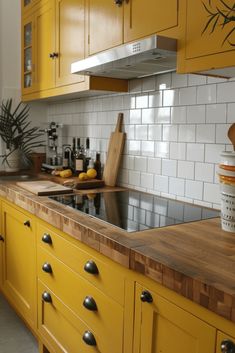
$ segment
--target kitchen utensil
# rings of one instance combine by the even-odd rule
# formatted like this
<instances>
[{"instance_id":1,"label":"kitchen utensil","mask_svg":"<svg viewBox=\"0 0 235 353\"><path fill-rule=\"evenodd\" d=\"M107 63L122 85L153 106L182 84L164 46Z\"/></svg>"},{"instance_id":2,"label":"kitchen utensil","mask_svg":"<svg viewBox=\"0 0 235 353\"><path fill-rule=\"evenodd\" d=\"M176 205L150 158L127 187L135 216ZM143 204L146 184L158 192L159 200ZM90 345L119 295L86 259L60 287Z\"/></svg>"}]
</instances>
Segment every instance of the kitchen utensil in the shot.
<instances>
[{"instance_id":1,"label":"kitchen utensil","mask_svg":"<svg viewBox=\"0 0 235 353\"><path fill-rule=\"evenodd\" d=\"M59 184L55 183L51 181L43 180L39 180L37 181L33 181L19 182L15 183L22 188L35 194L39 196L55 195L60 194L66 194L71 193L74 191L72 189Z\"/></svg>"},{"instance_id":2,"label":"kitchen utensil","mask_svg":"<svg viewBox=\"0 0 235 353\"><path fill-rule=\"evenodd\" d=\"M119 113L115 131L111 133L108 150L107 158L106 163L104 169L103 178L104 180L106 185L111 186L115 186L116 184L117 176L119 168L125 140L125 133L121 132L121 130L123 119L123 113Z\"/></svg>"},{"instance_id":3,"label":"kitchen utensil","mask_svg":"<svg viewBox=\"0 0 235 353\"><path fill-rule=\"evenodd\" d=\"M230 127L227 134L229 139L230 139L231 142L233 146L234 152L235 150L235 123L233 123Z\"/></svg>"}]
</instances>

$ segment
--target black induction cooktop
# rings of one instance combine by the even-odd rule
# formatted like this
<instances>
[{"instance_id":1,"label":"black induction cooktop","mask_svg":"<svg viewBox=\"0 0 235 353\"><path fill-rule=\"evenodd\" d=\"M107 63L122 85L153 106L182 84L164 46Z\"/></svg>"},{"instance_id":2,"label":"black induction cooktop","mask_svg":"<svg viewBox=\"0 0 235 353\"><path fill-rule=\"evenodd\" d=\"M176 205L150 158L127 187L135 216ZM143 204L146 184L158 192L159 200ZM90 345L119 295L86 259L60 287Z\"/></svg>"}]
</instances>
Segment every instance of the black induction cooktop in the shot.
<instances>
[{"instance_id":1,"label":"black induction cooktop","mask_svg":"<svg viewBox=\"0 0 235 353\"><path fill-rule=\"evenodd\" d=\"M220 215L219 211L170 199L148 194L142 192L125 190L123 191L108 192L93 194L79 194L52 196L50 198L56 201L79 211L100 219L113 225L123 229L129 232L140 231L148 229L161 227L195 221L217 217Z\"/></svg>"}]
</instances>

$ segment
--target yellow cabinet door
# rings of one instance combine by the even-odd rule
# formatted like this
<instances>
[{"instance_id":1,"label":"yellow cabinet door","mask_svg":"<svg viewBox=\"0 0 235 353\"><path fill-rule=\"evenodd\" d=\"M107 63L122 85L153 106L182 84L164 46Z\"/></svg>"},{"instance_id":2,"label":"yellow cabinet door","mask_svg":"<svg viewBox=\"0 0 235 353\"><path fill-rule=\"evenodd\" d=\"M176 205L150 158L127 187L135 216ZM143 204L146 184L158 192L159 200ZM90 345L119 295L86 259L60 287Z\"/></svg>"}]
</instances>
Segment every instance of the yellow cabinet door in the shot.
<instances>
[{"instance_id":1,"label":"yellow cabinet door","mask_svg":"<svg viewBox=\"0 0 235 353\"><path fill-rule=\"evenodd\" d=\"M117 6L114 1L100 0L88 0L88 23L88 56L93 54L104 50L110 48L117 46L123 43L123 6Z\"/></svg>"},{"instance_id":2,"label":"yellow cabinet door","mask_svg":"<svg viewBox=\"0 0 235 353\"><path fill-rule=\"evenodd\" d=\"M85 6L85 0L56 0L56 51L59 57L55 58L56 66L56 86L60 86L84 81L84 76L71 74L71 64L76 61L84 58L85 51L84 46Z\"/></svg>"},{"instance_id":3,"label":"yellow cabinet door","mask_svg":"<svg viewBox=\"0 0 235 353\"><path fill-rule=\"evenodd\" d=\"M36 37L35 41L36 59L36 72L37 90L39 91L49 89L55 87L55 70L56 54L57 56L55 45L55 0L50 0L48 1L42 1L42 5L36 14Z\"/></svg>"},{"instance_id":4,"label":"yellow cabinet door","mask_svg":"<svg viewBox=\"0 0 235 353\"><path fill-rule=\"evenodd\" d=\"M149 0L146 2L142 0L130 0L125 3L124 18L124 42L129 42L155 33L164 30L177 26L178 22L178 0Z\"/></svg>"},{"instance_id":5,"label":"yellow cabinet door","mask_svg":"<svg viewBox=\"0 0 235 353\"><path fill-rule=\"evenodd\" d=\"M2 235L2 223L0 220L0 289L2 288L3 282L3 247L4 239ZM1 200L0 201L0 216L2 213L2 211L1 206L2 208Z\"/></svg>"},{"instance_id":6,"label":"yellow cabinet door","mask_svg":"<svg viewBox=\"0 0 235 353\"><path fill-rule=\"evenodd\" d=\"M225 332L218 331L217 334L216 349L216 353L226 352L225 348L227 345L227 352L231 352L235 351L235 337L232 337L224 333ZM232 347L233 349L233 350L231 349ZM221 348L224 347L223 349ZM229 348L230 346L230 350Z\"/></svg>"},{"instance_id":7,"label":"yellow cabinet door","mask_svg":"<svg viewBox=\"0 0 235 353\"><path fill-rule=\"evenodd\" d=\"M4 239L3 254L3 292L17 310L29 324L33 328L36 324L36 242L34 230L34 223L31 217L4 203L2 205L2 235Z\"/></svg>"},{"instance_id":8,"label":"yellow cabinet door","mask_svg":"<svg viewBox=\"0 0 235 353\"><path fill-rule=\"evenodd\" d=\"M209 19L210 19L209 14L205 8L202 1L195 1L187 0L187 14L186 33L186 59L191 58L214 54L231 50L234 50L234 47L230 45L228 40L223 43L226 36L229 32L234 26L233 21L231 24L227 24L223 30L222 28L223 18L218 18L218 22L213 32L211 32L214 24L213 20L204 33L202 33ZM211 6L205 2L207 6L208 11L215 13L217 8L221 10L226 10L226 8L221 2L221 0L211 0ZM232 6L235 2L232 0L226 0L227 4ZM235 42L235 32L230 38L231 41Z\"/></svg>"},{"instance_id":9,"label":"yellow cabinet door","mask_svg":"<svg viewBox=\"0 0 235 353\"><path fill-rule=\"evenodd\" d=\"M137 284L136 291L136 302L134 352L137 353L192 353L206 353L215 351L216 329L189 313L178 307L159 295ZM146 292L151 294L152 302L148 302L148 296ZM141 301L141 297L145 301Z\"/></svg>"}]
</instances>

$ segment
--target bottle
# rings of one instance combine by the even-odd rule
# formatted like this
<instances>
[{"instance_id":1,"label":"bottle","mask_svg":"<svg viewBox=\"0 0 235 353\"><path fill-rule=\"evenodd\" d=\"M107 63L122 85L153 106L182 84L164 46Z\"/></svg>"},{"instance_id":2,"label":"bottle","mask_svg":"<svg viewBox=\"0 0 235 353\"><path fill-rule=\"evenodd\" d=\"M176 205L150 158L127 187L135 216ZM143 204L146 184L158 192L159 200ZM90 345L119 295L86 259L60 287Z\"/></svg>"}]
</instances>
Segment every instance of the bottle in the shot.
<instances>
[{"instance_id":1,"label":"bottle","mask_svg":"<svg viewBox=\"0 0 235 353\"><path fill-rule=\"evenodd\" d=\"M101 167L100 154L101 153L97 153L96 155L96 159L94 163L94 169L96 170L97 174L96 178L100 180L102 179Z\"/></svg>"},{"instance_id":2,"label":"bottle","mask_svg":"<svg viewBox=\"0 0 235 353\"><path fill-rule=\"evenodd\" d=\"M75 167L76 151L76 139L77 138L73 137L72 144L71 160L71 167L73 171L75 171Z\"/></svg>"},{"instance_id":3,"label":"bottle","mask_svg":"<svg viewBox=\"0 0 235 353\"><path fill-rule=\"evenodd\" d=\"M86 161L85 156L83 150L84 152L83 146L82 146L76 151L75 168L75 174L78 175L83 172L86 171ZM79 143L80 145L80 140Z\"/></svg>"},{"instance_id":4,"label":"bottle","mask_svg":"<svg viewBox=\"0 0 235 353\"><path fill-rule=\"evenodd\" d=\"M86 165L86 169L88 169L89 162L91 158L90 153L90 139L88 138L86 138L86 146L85 151Z\"/></svg>"},{"instance_id":5,"label":"bottle","mask_svg":"<svg viewBox=\"0 0 235 353\"><path fill-rule=\"evenodd\" d=\"M63 167L63 169L68 169L69 165L69 157L70 153L69 150L65 150L64 152L62 165Z\"/></svg>"}]
</instances>

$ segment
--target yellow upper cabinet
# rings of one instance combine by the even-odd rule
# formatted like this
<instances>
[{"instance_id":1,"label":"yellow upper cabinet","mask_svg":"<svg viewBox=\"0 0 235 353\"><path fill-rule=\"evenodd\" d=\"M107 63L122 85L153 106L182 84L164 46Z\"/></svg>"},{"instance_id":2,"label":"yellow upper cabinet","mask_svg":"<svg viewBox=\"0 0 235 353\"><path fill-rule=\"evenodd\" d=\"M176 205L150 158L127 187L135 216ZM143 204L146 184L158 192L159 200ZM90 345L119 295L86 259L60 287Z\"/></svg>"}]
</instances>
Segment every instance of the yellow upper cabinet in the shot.
<instances>
[{"instance_id":1,"label":"yellow upper cabinet","mask_svg":"<svg viewBox=\"0 0 235 353\"><path fill-rule=\"evenodd\" d=\"M121 0L109 1L101 0L88 0L87 5L88 19L87 23L88 39L88 47L87 54L91 55L96 53L119 45L125 42L130 42L149 35L174 27L178 25L178 0L149 0L147 3L140 0L131 0L127 1Z\"/></svg>"},{"instance_id":2,"label":"yellow upper cabinet","mask_svg":"<svg viewBox=\"0 0 235 353\"><path fill-rule=\"evenodd\" d=\"M178 0L150 0L146 2L141 0L131 0L125 1L124 20L124 42L128 42L174 27L178 25Z\"/></svg>"},{"instance_id":3,"label":"yellow upper cabinet","mask_svg":"<svg viewBox=\"0 0 235 353\"><path fill-rule=\"evenodd\" d=\"M104 50L122 44L123 40L123 6L119 6L115 5L114 1L100 0L88 0L88 19L87 23L88 29L88 56L93 54Z\"/></svg>"},{"instance_id":4,"label":"yellow upper cabinet","mask_svg":"<svg viewBox=\"0 0 235 353\"><path fill-rule=\"evenodd\" d=\"M21 0L21 5L22 13L28 13L26 12L31 11L32 7L40 1L41 0Z\"/></svg>"},{"instance_id":5,"label":"yellow upper cabinet","mask_svg":"<svg viewBox=\"0 0 235 353\"><path fill-rule=\"evenodd\" d=\"M235 21L228 21L233 12L234 2L233 0L212 0L194 1L186 0L185 9L181 9L183 14L180 19L184 24L184 34L181 47L182 49L179 54L178 72L195 72L226 67L234 65L235 25Z\"/></svg>"}]
</instances>

